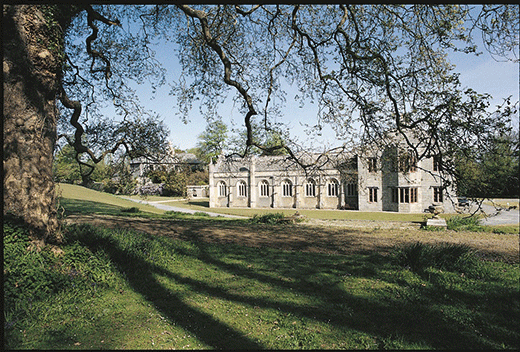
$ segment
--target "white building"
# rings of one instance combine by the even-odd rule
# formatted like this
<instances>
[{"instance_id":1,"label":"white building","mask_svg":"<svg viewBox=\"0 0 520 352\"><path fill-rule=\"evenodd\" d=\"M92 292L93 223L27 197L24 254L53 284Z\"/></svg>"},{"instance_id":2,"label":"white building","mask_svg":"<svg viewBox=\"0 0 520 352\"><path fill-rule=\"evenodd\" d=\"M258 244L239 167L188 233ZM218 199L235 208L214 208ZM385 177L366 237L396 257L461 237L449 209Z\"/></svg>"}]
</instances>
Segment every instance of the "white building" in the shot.
<instances>
[{"instance_id":1,"label":"white building","mask_svg":"<svg viewBox=\"0 0 520 352\"><path fill-rule=\"evenodd\" d=\"M332 155L317 169L306 172L286 156L267 156L227 159L220 157L216 164L209 165L209 187L210 207L288 208L305 209L353 209L363 211L386 211L412 213L418 213L432 205L442 205L447 212L453 209L452 202L455 196L454 183L446 183L441 176L441 161L434 157L415 161L412 153L396 143L394 147L387 147L383 151L365 152L365 156L353 155Z\"/></svg>"}]
</instances>

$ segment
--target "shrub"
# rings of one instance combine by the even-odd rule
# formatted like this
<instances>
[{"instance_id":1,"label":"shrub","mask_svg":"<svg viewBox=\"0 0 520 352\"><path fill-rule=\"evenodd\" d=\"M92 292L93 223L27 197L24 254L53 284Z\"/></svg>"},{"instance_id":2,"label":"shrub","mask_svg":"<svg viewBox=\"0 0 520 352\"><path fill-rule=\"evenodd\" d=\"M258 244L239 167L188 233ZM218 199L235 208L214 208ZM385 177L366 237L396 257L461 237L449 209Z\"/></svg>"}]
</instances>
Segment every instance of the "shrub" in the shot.
<instances>
[{"instance_id":1,"label":"shrub","mask_svg":"<svg viewBox=\"0 0 520 352\"><path fill-rule=\"evenodd\" d=\"M416 272L422 272L428 268L433 268L442 270L464 272L473 272L479 268L480 263L474 252L469 246L462 244L444 243L432 245L418 242L395 248L393 255L393 259L396 264L407 267Z\"/></svg>"},{"instance_id":2,"label":"shrub","mask_svg":"<svg viewBox=\"0 0 520 352\"><path fill-rule=\"evenodd\" d=\"M137 195L147 196L156 195L161 195L163 194L163 190L164 184L159 184L150 183L143 185L136 188L133 193Z\"/></svg>"},{"instance_id":3,"label":"shrub","mask_svg":"<svg viewBox=\"0 0 520 352\"><path fill-rule=\"evenodd\" d=\"M135 188L136 184L135 180L122 179L116 178L111 179L103 179L102 184L103 191L108 193L115 194L131 194Z\"/></svg>"},{"instance_id":4,"label":"shrub","mask_svg":"<svg viewBox=\"0 0 520 352\"><path fill-rule=\"evenodd\" d=\"M139 208L135 207L128 207L130 208L125 208L121 209L121 212L132 213L138 213L140 211Z\"/></svg>"},{"instance_id":5,"label":"shrub","mask_svg":"<svg viewBox=\"0 0 520 352\"><path fill-rule=\"evenodd\" d=\"M448 230L462 231L460 230L477 231L482 231L483 227L479 224L479 218L475 216L455 216L446 220Z\"/></svg>"},{"instance_id":6,"label":"shrub","mask_svg":"<svg viewBox=\"0 0 520 352\"><path fill-rule=\"evenodd\" d=\"M255 214L251 220L254 223L275 224L280 223L280 220L284 218L284 214L282 213L270 213L261 215Z\"/></svg>"}]
</instances>

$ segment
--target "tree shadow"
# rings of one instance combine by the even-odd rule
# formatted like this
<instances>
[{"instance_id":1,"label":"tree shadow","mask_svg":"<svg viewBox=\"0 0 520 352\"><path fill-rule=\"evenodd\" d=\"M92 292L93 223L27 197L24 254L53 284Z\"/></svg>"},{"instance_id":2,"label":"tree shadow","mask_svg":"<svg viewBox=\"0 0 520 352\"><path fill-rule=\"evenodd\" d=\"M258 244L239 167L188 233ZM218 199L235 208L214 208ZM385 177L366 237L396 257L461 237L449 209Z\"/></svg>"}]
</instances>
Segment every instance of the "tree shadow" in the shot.
<instances>
[{"instance_id":1,"label":"tree shadow","mask_svg":"<svg viewBox=\"0 0 520 352\"><path fill-rule=\"evenodd\" d=\"M126 209L120 206L103 203L92 201L73 199L64 198L60 198L59 201L60 204L63 208L63 215L66 216L74 214L81 214L85 215L90 214L117 215L121 215L121 210Z\"/></svg>"},{"instance_id":2,"label":"tree shadow","mask_svg":"<svg viewBox=\"0 0 520 352\"><path fill-rule=\"evenodd\" d=\"M136 256L123 249L116 241L106 238L97 238L87 244L93 249L103 248L126 276L133 289L144 296L165 316L197 336L201 341L214 348L260 349L262 345L210 315L187 305L173 292L156 280L154 276L161 276L189 287L194 292L216 298L265 309L275 309L285 314L327 323L343 331L354 330L376 336L377 348L384 348L387 339L397 336L407 342L434 348L479 348L495 348L502 341L516 347L514 328L514 315L512 324L495 319L491 322L487 338L480 338L474 326L447 319L445 314L437 308L446 299L456 299L456 304L477 306L476 302L482 299L478 294L466 293L464 297L458 297L452 292L441 292L431 288L406 287L407 284L388 278L383 269L387 259L380 255L356 255L351 253L339 261L326 254L283 251L263 247L252 248L229 243L224 246L210 245L193 236L188 242L192 245L191 249L172 246L171 250L183 255L192 257L240 279L249 279L289 292L295 292L321 304L317 306L300 305L279 299L265 298L260 295L250 296L237 293L221 286L209 284L199 279L178 274ZM340 286L339 273L353 277L385 280L413 293L406 297L400 297L398 293L393 297L369 298L352 293ZM486 299L507 299L512 302L511 292L490 294ZM479 314L492 317L493 304L480 309ZM331 280L316 280L315 275L330 274ZM164 246L168 246L168 240L156 237ZM223 261L224 257L234 259L230 262ZM505 331L509 332L504 336L500 335Z\"/></svg>"},{"instance_id":3,"label":"tree shadow","mask_svg":"<svg viewBox=\"0 0 520 352\"><path fill-rule=\"evenodd\" d=\"M482 315L495 318L487 322L490 339L480 338L475 326L447 319L441 311L426 304L431 301L432 306L443 302L446 297L453 297L457 304L483 306L475 303L481 301L482 297L478 294L451 292L444 290L440 295L437 287L421 289L415 296L381 300L364 298L349 293L338 287L337 282L317 283L302 277L301 273L325 272L332 268L336 271L342 271L358 278L380 278L385 281L385 276L378 267L387 260L377 255L368 256L363 259L358 258L353 262L346 261L339 265L332 263L321 265L317 264L322 260L326 262L327 255L319 256L312 254L305 256L295 256L290 253L281 254L289 259L285 265L271 265L267 272L276 270L293 280L285 280L262 274L235 264L224 263L207 251L204 243L197 243L203 254L198 257L210 264L218 266L221 270L252 279L307 296L320 299L324 304L320 307L306 307L275 301L257 299L253 302L248 298L221 290L192 279L180 278L170 273L171 278L189 285L195 290L228 300L254 305L264 308L273 308L292 315L326 322L341 329L348 328L378 336L378 348L383 348L382 341L391 336L399 336L407 341L421 345L426 344L436 349L483 349L494 348L502 342L512 346L518 346L516 328L518 324L517 310L501 311L505 319L497 320L494 303L480 310ZM503 290L490 293L486 300L494 301L515 302L514 292ZM245 261L268 266L273 258L269 255L253 256L249 253L241 257ZM236 247L227 252L231 253Z\"/></svg>"},{"instance_id":4,"label":"tree shadow","mask_svg":"<svg viewBox=\"0 0 520 352\"><path fill-rule=\"evenodd\" d=\"M190 199L189 204L203 207L208 208L209 208L209 200L204 201L202 200L191 200Z\"/></svg>"},{"instance_id":5,"label":"tree shadow","mask_svg":"<svg viewBox=\"0 0 520 352\"><path fill-rule=\"evenodd\" d=\"M134 291L140 294L154 306L164 316L175 322L175 324L196 335L199 340L215 349L261 349L262 345L246 337L240 332L235 330L227 324L217 320L210 315L193 308L188 305L154 278L155 274L164 275L164 269L148 262L137 256L122 249L116 241L110 238L96 237L89 240L86 244L93 250L102 249L109 255L111 259L125 275L127 280Z\"/></svg>"}]
</instances>

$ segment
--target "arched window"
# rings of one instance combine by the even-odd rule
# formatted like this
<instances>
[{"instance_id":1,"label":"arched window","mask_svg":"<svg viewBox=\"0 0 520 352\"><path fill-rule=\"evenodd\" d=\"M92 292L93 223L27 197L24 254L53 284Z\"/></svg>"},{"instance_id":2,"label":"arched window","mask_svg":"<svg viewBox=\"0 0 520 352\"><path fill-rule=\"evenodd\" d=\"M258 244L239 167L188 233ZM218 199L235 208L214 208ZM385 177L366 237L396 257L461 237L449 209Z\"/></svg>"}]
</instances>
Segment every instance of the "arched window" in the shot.
<instances>
[{"instance_id":1,"label":"arched window","mask_svg":"<svg viewBox=\"0 0 520 352\"><path fill-rule=\"evenodd\" d=\"M332 179L328 182L327 189L327 195L330 197L337 197L339 194L339 184L337 180L336 179Z\"/></svg>"},{"instance_id":2,"label":"arched window","mask_svg":"<svg viewBox=\"0 0 520 352\"><path fill-rule=\"evenodd\" d=\"M240 181L237 183L237 187L238 197L247 197L247 186L245 182L244 181Z\"/></svg>"},{"instance_id":3,"label":"arched window","mask_svg":"<svg viewBox=\"0 0 520 352\"><path fill-rule=\"evenodd\" d=\"M286 179L282 183L282 196L285 197L292 197L292 183L291 181Z\"/></svg>"},{"instance_id":4,"label":"arched window","mask_svg":"<svg viewBox=\"0 0 520 352\"><path fill-rule=\"evenodd\" d=\"M260 192L260 196L263 197L268 197L269 195L269 185L268 181L264 180L262 180L259 184Z\"/></svg>"},{"instance_id":5,"label":"arched window","mask_svg":"<svg viewBox=\"0 0 520 352\"><path fill-rule=\"evenodd\" d=\"M309 179L306 181L305 188L305 195L308 197L315 197L316 195L316 185L314 180L313 179Z\"/></svg>"},{"instance_id":6,"label":"arched window","mask_svg":"<svg viewBox=\"0 0 520 352\"><path fill-rule=\"evenodd\" d=\"M223 181L219 181L217 185L218 191L218 195L219 197L223 197L227 196L227 190L226 183Z\"/></svg>"}]
</instances>

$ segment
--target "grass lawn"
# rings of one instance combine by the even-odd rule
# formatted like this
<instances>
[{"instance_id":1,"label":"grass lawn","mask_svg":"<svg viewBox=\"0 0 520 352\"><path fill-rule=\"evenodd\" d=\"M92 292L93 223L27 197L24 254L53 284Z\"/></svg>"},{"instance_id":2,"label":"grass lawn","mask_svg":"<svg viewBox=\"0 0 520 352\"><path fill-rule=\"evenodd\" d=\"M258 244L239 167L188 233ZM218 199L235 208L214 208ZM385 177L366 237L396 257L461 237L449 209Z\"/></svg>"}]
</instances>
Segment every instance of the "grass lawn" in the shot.
<instances>
[{"instance_id":1,"label":"grass lawn","mask_svg":"<svg viewBox=\"0 0 520 352\"><path fill-rule=\"evenodd\" d=\"M119 215L122 209L135 207L144 212L159 214L163 214L165 211L146 204L140 204L123 198L118 196L94 190L81 186L63 183L57 184L57 194L64 211L69 213L73 212L115 215Z\"/></svg>"},{"instance_id":2,"label":"grass lawn","mask_svg":"<svg viewBox=\"0 0 520 352\"><path fill-rule=\"evenodd\" d=\"M79 192L66 186L62 188L62 204L66 214L85 215L107 212L130 224L130 229L119 226L111 228L89 224L75 224L65 226L66 243L58 247L48 246L41 251L31 250L26 232L10 220L4 223L4 280L5 300L4 348L11 349L388 349L520 349L520 296L520 271L518 262L486 261L460 243L465 238L476 245L488 238L499 241L513 236L489 233L430 232L421 230L400 234L398 230L353 230L310 226L253 224L243 220L201 219L188 214L173 220L162 214L121 212L125 209L141 205L113 196ZM421 245L383 253L378 243L415 235ZM265 245L284 235L293 235L292 247L281 248ZM230 233L245 240L254 233L264 242L231 241ZM324 252L319 246L307 245L312 239L322 241L329 250ZM447 247L435 247L444 238L452 240ZM153 235L138 230L140 225L154 229ZM349 250L335 255L339 247ZM78 199L86 194L96 198ZM220 232L221 239L214 238Z\"/></svg>"},{"instance_id":3,"label":"grass lawn","mask_svg":"<svg viewBox=\"0 0 520 352\"><path fill-rule=\"evenodd\" d=\"M281 213L287 216L291 216L297 211L301 214L312 219L339 220L370 220L393 221L423 221L426 214L408 214L385 212L366 212L338 210L334 210L284 209L268 209L232 208L209 208L209 202L206 198L197 200L193 199L191 200L180 200L168 201L166 200L161 204L201 211L210 211L215 213L224 214L246 216L251 217L255 215L260 215L276 213Z\"/></svg>"},{"instance_id":4,"label":"grass lawn","mask_svg":"<svg viewBox=\"0 0 520 352\"><path fill-rule=\"evenodd\" d=\"M66 184L62 183L58 185L58 194L67 205L64 209L72 209L79 212L89 212L91 213L116 215L120 212L121 208L136 207L145 212L163 214L165 210L161 210L149 205L137 203L123 198L126 197L139 200L156 201L160 201L161 204L168 205L201 211L210 211L215 213L246 216L261 215L271 213L282 213L287 216L293 215L296 211L295 209L249 209L209 208L209 201L206 199L201 199L183 200L177 197L168 197L150 196L145 198L138 196L118 196L97 191L76 185ZM411 214L362 212L354 211L314 210L303 210L297 210L303 215L309 218L324 219L329 220L336 219L398 221L420 221L424 220L424 214ZM88 202L97 202L103 205L94 206L95 204ZM83 206L85 209L78 209ZM77 202L81 200L87 202Z\"/></svg>"},{"instance_id":5,"label":"grass lawn","mask_svg":"<svg viewBox=\"0 0 520 352\"><path fill-rule=\"evenodd\" d=\"M149 235L125 229L111 230L85 225L68 227L67 243L56 256L49 248L41 252L23 252L26 245L7 231L6 261L6 347L12 349L324 349L402 349L519 348L519 265L497 262L480 262L463 268L425 267L419 270L410 268L378 253L342 255L282 250L264 247L255 248L229 243L225 245L200 242L196 233L184 240ZM34 262L37 270L27 272L28 262ZM38 270L50 268L41 278Z\"/></svg>"},{"instance_id":6,"label":"grass lawn","mask_svg":"<svg viewBox=\"0 0 520 352\"><path fill-rule=\"evenodd\" d=\"M288 217L295 213L297 209L261 209L239 208L209 208L209 200L205 198L187 200L180 197L149 196L145 197L135 195L131 196L118 196L100 192L77 185L65 184L58 184L58 194L62 201L67 203L66 209L72 209L78 212L87 212L101 214L119 215L122 208L136 207L141 211L147 213L164 214L165 211L146 204L142 204L130 201L124 198L157 202L162 204L204 212L209 211L214 213L245 216L250 217L258 215L281 213ZM339 210L298 209L299 213L310 219L335 220L358 220L383 221L423 222L431 214L412 214L389 212L367 212ZM440 214L441 217L448 219L459 214ZM502 199L496 202L505 204L506 200ZM509 200L510 204L514 204L514 200ZM89 204L81 209L82 204ZM98 205L88 202L98 202ZM78 202L80 200L87 203Z\"/></svg>"},{"instance_id":7,"label":"grass lawn","mask_svg":"<svg viewBox=\"0 0 520 352\"><path fill-rule=\"evenodd\" d=\"M514 206L519 207L519 199L513 199L509 198L511 199L493 199L493 201L492 202L488 201L484 201L484 204L486 204L494 206L498 206L504 208L506 208Z\"/></svg>"}]
</instances>

